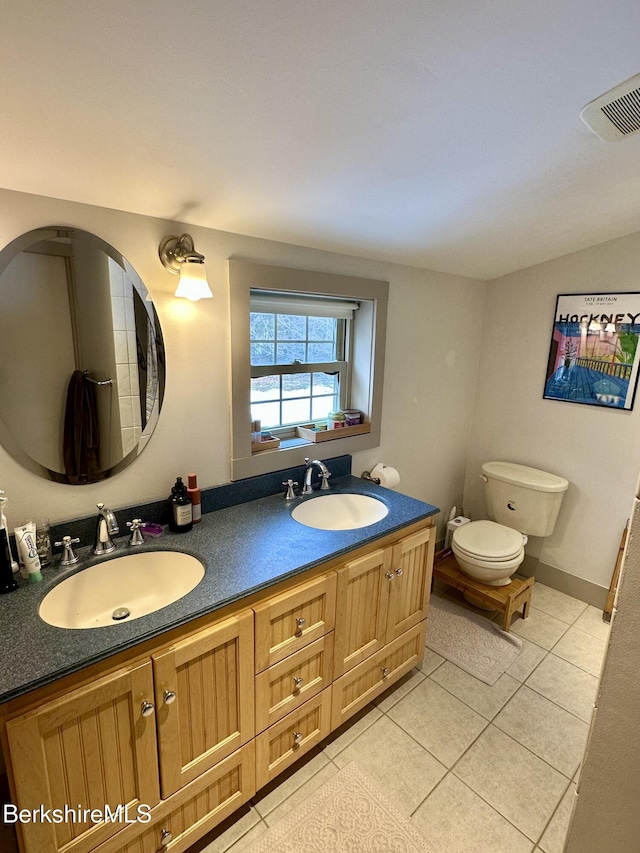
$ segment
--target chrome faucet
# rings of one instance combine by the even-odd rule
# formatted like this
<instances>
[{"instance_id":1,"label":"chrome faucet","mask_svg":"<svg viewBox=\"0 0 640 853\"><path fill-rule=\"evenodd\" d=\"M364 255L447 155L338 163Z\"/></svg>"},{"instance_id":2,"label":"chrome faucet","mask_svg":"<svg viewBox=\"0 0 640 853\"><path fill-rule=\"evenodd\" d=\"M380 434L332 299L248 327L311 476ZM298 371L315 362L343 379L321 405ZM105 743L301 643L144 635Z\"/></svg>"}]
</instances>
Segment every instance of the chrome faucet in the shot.
<instances>
[{"instance_id":1,"label":"chrome faucet","mask_svg":"<svg viewBox=\"0 0 640 853\"><path fill-rule=\"evenodd\" d=\"M107 509L103 503L97 504L98 514L95 538L92 553L96 555L104 555L112 552L116 547L110 536L118 535L119 529L115 515L111 510Z\"/></svg>"},{"instance_id":2,"label":"chrome faucet","mask_svg":"<svg viewBox=\"0 0 640 853\"><path fill-rule=\"evenodd\" d=\"M328 480L331 474L323 462L319 460L311 460L307 458L304 459L306 466L304 474L304 483L301 495L308 495L313 493L313 489L311 484L311 480L314 466L318 468L322 479L320 490L327 490L330 488Z\"/></svg>"}]
</instances>

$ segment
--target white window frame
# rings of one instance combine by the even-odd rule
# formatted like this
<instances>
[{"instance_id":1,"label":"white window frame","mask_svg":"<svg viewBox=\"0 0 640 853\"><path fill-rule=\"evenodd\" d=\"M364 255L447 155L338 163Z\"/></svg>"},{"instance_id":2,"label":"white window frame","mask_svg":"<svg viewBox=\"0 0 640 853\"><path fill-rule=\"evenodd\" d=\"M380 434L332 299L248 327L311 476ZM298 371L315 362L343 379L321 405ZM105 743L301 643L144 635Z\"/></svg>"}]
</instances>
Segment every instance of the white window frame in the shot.
<instances>
[{"instance_id":1,"label":"white window frame","mask_svg":"<svg viewBox=\"0 0 640 853\"><path fill-rule=\"evenodd\" d=\"M302 362L284 363L276 362L264 365L251 364L251 379L263 376L283 376L298 373L337 373L339 378L339 399L333 409L347 408L351 397L350 390L351 371L350 366L353 316L359 307L359 303L355 301L348 302L334 298L299 295L293 297L289 294L276 293L259 290L251 290L250 297L251 312L279 315L286 314L311 317L328 317L338 322L336 344L344 359L338 359L328 362ZM274 436L285 438L296 436L295 425L272 426L266 425ZM301 420L300 425L306 422Z\"/></svg>"},{"instance_id":2,"label":"white window frame","mask_svg":"<svg viewBox=\"0 0 640 853\"><path fill-rule=\"evenodd\" d=\"M230 292L231 360L231 479L237 480L301 464L306 456L322 459L379 446L380 440L387 307L389 282L282 267L229 258L227 264ZM281 447L277 450L251 454L251 427L250 404L251 381L250 346L250 292L260 290L284 294L340 298L359 303L359 310L354 313L350 351L351 388L350 407L362 410L370 424L370 433L341 437L328 441Z\"/></svg>"}]
</instances>

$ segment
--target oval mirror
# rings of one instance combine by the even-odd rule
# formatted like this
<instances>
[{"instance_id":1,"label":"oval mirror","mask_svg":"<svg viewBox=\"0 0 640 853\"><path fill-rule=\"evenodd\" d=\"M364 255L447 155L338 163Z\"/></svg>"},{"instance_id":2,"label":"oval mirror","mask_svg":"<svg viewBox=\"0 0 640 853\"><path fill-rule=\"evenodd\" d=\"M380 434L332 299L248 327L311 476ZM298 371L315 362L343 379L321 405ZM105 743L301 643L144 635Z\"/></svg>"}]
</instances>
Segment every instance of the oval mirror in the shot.
<instances>
[{"instance_id":1,"label":"oval mirror","mask_svg":"<svg viewBox=\"0 0 640 853\"><path fill-rule=\"evenodd\" d=\"M144 448L157 422L162 404L165 384L165 352L158 317L143 282L125 258L101 239L80 229L53 226L30 231L10 243L0 253L0 442L16 461L37 474L61 483L83 484L101 481L126 468Z\"/></svg>"}]
</instances>

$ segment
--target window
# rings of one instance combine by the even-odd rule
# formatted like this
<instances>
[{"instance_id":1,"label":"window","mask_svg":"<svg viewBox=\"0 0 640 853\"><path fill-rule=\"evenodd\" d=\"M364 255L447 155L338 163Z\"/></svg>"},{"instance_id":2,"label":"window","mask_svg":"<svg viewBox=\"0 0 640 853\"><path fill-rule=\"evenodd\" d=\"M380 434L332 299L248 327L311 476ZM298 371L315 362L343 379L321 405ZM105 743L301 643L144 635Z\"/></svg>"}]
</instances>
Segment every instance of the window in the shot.
<instances>
[{"instance_id":1,"label":"window","mask_svg":"<svg viewBox=\"0 0 640 853\"><path fill-rule=\"evenodd\" d=\"M300 464L306 454L322 459L379 445L388 282L259 264L229 259L228 266L230 288L232 377L232 480ZM361 435L343 435L316 444L298 436L296 427L325 419L329 411L338 408L361 409L371 431ZM282 439L278 451L251 453L251 421L256 419Z\"/></svg>"},{"instance_id":2,"label":"window","mask_svg":"<svg viewBox=\"0 0 640 853\"><path fill-rule=\"evenodd\" d=\"M331 410L348 407L350 398L349 373L349 357L353 315L359 306L357 302L345 302L330 298L306 297L291 298L281 294L264 291L250 291L251 418L260 420L263 427L271 431L326 419Z\"/></svg>"}]
</instances>

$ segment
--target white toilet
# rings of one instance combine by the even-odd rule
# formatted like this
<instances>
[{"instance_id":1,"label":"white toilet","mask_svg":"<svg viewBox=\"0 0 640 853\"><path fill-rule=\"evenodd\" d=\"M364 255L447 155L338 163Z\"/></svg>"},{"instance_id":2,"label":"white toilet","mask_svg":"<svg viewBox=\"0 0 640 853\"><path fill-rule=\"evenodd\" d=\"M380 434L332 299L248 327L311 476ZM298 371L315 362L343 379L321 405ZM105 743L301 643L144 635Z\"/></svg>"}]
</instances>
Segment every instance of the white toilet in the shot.
<instances>
[{"instance_id":1,"label":"white toilet","mask_svg":"<svg viewBox=\"0 0 640 853\"><path fill-rule=\"evenodd\" d=\"M488 514L492 520L473 521L456 528L453 534L451 546L460 569L469 576L491 586L507 585L523 560L528 535L544 537L552 535L563 498L569 484L567 480L559 476L518 464L503 462L488 462L482 465L481 479L485 482Z\"/></svg>"}]
</instances>

